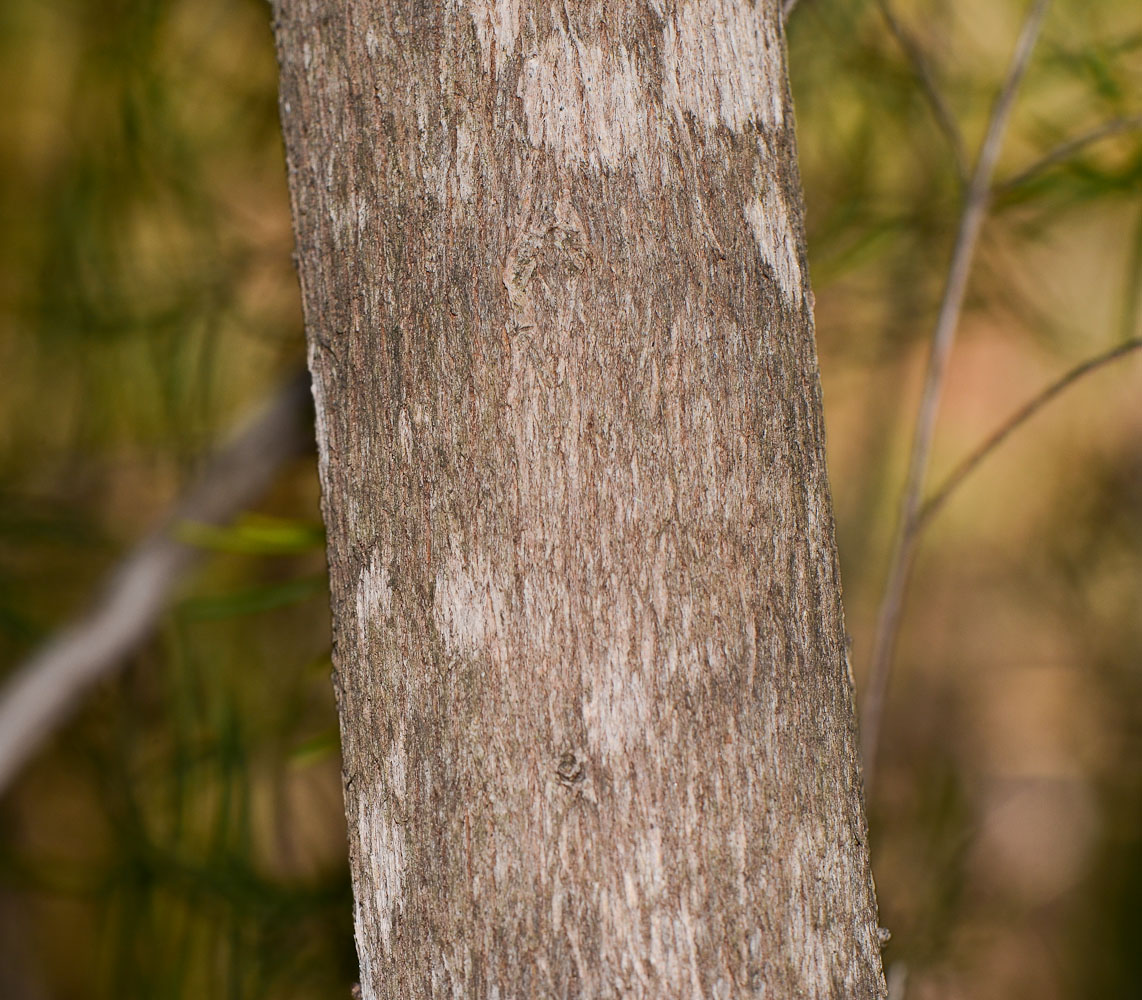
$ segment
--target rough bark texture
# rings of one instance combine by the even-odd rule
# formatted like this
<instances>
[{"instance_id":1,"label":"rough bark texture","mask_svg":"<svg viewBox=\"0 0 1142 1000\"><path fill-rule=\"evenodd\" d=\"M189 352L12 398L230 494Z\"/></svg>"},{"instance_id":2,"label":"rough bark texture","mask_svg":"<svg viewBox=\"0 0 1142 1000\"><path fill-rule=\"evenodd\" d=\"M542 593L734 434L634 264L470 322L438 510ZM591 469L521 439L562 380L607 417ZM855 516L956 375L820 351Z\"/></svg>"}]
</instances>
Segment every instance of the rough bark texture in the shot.
<instances>
[{"instance_id":1,"label":"rough bark texture","mask_svg":"<svg viewBox=\"0 0 1142 1000\"><path fill-rule=\"evenodd\" d=\"M283 113L317 410L335 623L335 655L363 993L366 998L862 998L883 996L831 514L780 12L773 0L556 0L276 0Z\"/></svg>"}]
</instances>

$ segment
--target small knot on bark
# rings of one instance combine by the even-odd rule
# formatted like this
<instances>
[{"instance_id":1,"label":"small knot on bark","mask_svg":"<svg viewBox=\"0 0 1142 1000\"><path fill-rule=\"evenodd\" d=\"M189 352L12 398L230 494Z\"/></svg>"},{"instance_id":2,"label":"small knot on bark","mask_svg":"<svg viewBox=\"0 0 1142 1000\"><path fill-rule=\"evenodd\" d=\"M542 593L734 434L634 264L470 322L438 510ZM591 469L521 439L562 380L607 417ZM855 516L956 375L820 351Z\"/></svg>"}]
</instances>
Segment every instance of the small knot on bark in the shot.
<instances>
[{"instance_id":1,"label":"small knot on bark","mask_svg":"<svg viewBox=\"0 0 1142 1000\"><path fill-rule=\"evenodd\" d=\"M570 785L583 779L583 765L574 752L567 750L561 756L556 771L558 778L563 784Z\"/></svg>"}]
</instances>

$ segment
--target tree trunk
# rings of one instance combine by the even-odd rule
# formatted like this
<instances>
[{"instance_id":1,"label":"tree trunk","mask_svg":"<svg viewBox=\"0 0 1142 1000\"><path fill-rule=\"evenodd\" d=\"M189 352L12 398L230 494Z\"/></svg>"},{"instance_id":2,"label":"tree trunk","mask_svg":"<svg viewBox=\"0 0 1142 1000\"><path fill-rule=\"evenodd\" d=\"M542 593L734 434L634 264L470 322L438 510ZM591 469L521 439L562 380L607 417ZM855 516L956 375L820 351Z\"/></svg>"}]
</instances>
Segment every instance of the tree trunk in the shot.
<instances>
[{"instance_id":1,"label":"tree trunk","mask_svg":"<svg viewBox=\"0 0 1142 1000\"><path fill-rule=\"evenodd\" d=\"M283 116L316 405L362 992L366 998L882 998L883 994L832 522L783 37L775 0L439 0L275 0Z\"/></svg>"}]
</instances>

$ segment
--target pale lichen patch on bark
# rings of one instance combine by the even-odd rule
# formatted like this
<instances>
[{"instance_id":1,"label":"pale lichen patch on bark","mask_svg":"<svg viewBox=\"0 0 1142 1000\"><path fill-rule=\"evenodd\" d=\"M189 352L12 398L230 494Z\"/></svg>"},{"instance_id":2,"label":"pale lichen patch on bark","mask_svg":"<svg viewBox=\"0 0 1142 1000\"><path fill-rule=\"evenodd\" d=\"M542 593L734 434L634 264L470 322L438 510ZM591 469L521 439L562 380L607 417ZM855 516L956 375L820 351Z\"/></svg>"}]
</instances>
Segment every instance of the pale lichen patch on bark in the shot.
<instances>
[{"instance_id":1,"label":"pale lichen patch on bark","mask_svg":"<svg viewBox=\"0 0 1142 1000\"><path fill-rule=\"evenodd\" d=\"M654 697L654 682L645 680L634 654L641 627L632 609L631 596L624 588L599 597L600 619L606 623L598 658L603 661L593 667L591 689L582 707L583 720L587 728L589 744L605 765L617 764L634 745L645 743L650 734L652 701Z\"/></svg>"},{"instance_id":2,"label":"pale lichen patch on bark","mask_svg":"<svg viewBox=\"0 0 1142 1000\"><path fill-rule=\"evenodd\" d=\"M318 342L310 339L307 350L308 366L312 373L311 388L314 404L319 474L324 482L329 473L331 441L331 428L327 418L327 405L322 370L316 362L314 356L319 350Z\"/></svg>"},{"instance_id":3,"label":"pale lichen patch on bark","mask_svg":"<svg viewBox=\"0 0 1142 1000\"><path fill-rule=\"evenodd\" d=\"M406 464L412 465L414 458L414 442L407 408L402 407L399 411L397 425L397 438L399 443L400 453Z\"/></svg>"},{"instance_id":4,"label":"pale lichen patch on bark","mask_svg":"<svg viewBox=\"0 0 1142 1000\"><path fill-rule=\"evenodd\" d=\"M371 633L381 621L388 618L392 611L392 589L389 571L377 552L373 552L368 564L361 569L356 590L356 601L358 636L361 650L368 651Z\"/></svg>"},{"instance_id":5,"label":"pale lichen patch on bark","mask_svg":"<svg viewBox=\"0 0 1142 1000\"><path fill-rule=\"evenodd\" d=\"M810 988L828 981L830 971L832 938L821 925L818 883L829 877L836 877L837 869L828 867L818 837L808 830L799 829L789 859L792 889L788 914L788 924L791 942L790 954L795 956L802 981Z\"/></svg>"},{"instance_id":6,"label":"pale lichen patch on bark","mask_svg":"<svg viewBox=\"0 0 1142 1000\"><path fill-rule=\"evenodd\" d=\"M474 195L479 164L478 155L478 132L471 116L465 115L456 129L456 160L455 165L458 194L463 201L468 202Z\"/></svg>"},{"instance_id":7,"label":"pale lichen patch on bark","mask_svg":"<svg viewBox=\"0 0 1142 1000\"><path fill-rule=\"evenodd\" d=\"M643 184L655 174L655 164L664 136L636 60L622 45L610 53L557 27L534 55L524 60L517 91L523 106L530 144L552 153L561 165L613 171L630 166Z\"/></svg>"},{"instance_id":8,"label":"pale lichen patch on bark","mask_svg":"<svg viewBox=\"0 0 1142 1000\"><path fill-rule=\"evenodd\" d=\"M663 35L664 98L681 122L688 111L708 130L723 125L738 133L749 121L762 128L774 128L783 125L784 106L782 49L774 15L763 10L763 5L733 0L686 0L674 12L661 8L665 24Z\"/></svg>"},{"instance_id":9,"label":"pale lichen patch on bark","mask_svg":"<svg viewBox=\"0 0 1142 1000\"><path fill-rule=\"evenodd\" d=\"M691 907L689 895L670 873L681 859L665 857L660 826L652 822L645 830L635 835L629 855L623 856L616 868L617 880L600 893L600 915L603 949L600 955L604 982L636 980L635 996L661 995L664 986L672 997L702 997L703 970L699 968L699 950L710 934L699 908Z\"/></svg>"},{"instance_id":10,"label":"pale lichen patch on bark","mask_svg":"<svg viewBox=\"0 0 1142 1000\"><path fill-rule=\"evenodd\" d=\"M435 579L433 614L436 627L444 642L446 650L453 656L470 656L485 650L503 631L511 592L484 553L479 553L469 562L459 552L451 551L439 570Z\"/></svg>"},{"instance_id":11,"label":"pale lichen patch on bark","mask_svg":"<svg viewBox=\"0 0 1142 1000\"><path fill-rule=\"evenodd\" d=\"M367 876L372 892L358 893L358 901L367 904L358 908L365 927L378 933L385 953L391 953L394 927L404 904L404 882L407 864L403 830L391 818L383 790L371 795L360 795L358 799L358 831L361 841ZM370 902L373 913L364 912Z\"/></svg>"},{"instance_id":12,"label":"pale lichen patch on bark","mask_svg":"<svg viewBox=\"0 0 1142 1000\"><path fill-rule=\"evenodd\" d=\"M373 1000L377 996L372 965L372 952L369 934L371 929L370 914L366 913L359 896L355 896L353 912L354 935L360 970L361 997L365 1000Z\"/></svg>"},{"instance_id":13,"label":"pale lichen patch on bark","mask_svg":"<svg viewBox=\"0 0 1142 1000\"><path fill-rule=\"evenodd\" d=\"M792 227L783 191L768 172L759 168L754 179L755 194L745 204L744 213L752 231L762 260L770 267L779 286L789 300L799 306L804 296L804 279L801 267L797 240Z\"/></svg>"},{"instance_id":14,"label":"pale lichen patch on bark","mask_svg":"<svg viewBox=\"0 0 1142 1000\"><path fill-rule=\"evenodd\" d=\"M495 51L495 64L493 68L497 73L513 53L520 30L520 14L521 0L469 0L468 8L474 24L485 62L491 58L493 47Z\"/></svg>"}]
</instances>

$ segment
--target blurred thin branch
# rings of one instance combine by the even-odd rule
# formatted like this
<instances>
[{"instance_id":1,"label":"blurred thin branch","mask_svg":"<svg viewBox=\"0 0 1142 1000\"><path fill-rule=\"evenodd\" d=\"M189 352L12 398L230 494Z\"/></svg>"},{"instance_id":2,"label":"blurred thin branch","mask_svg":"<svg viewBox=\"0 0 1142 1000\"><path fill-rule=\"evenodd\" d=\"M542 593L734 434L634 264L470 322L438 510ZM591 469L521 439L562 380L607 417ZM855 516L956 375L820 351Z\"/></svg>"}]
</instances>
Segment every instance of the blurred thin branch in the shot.
<instances>
[{"instance_id":1,"label":"blurred thin branch","mask_svg":"<svg viewBox=\"0 0 1142 1000\"><path fill-rule=\"evenodd\" d=\"M877 6L889 30L912 65L913 71L930 106L937 126L947 139L953 155L957 176L962 184L967 182L969 171L968 161L963 138L955 118L943 96L932 72L931 67L920 45L899 19L888 0L877 0Z\"/></svg>"},{"instance_id":2,"label":"blurred thin branch","mask_svg":"<svg viewBox=\"0 0 1142 1000\"><path fill-rule=\"evenodd\" d=\"M880 728L902 608L916 549L922 493L948 362L958 326L977 242L990 200L992 179L1016 94L1029 62L1051 0L1035 0L1026 17L1005 79L997 95L965 197L943 295L933 335L926 377L920 404L889 571L879 611L862 714L862 749L866 790L873 788Z\"/></svg>"},{"instance_id":3,"label":"blurred thin branch","mask_svg":"<svg viewBox=\"0 0 1142 1000\"><path fill-rule=\"evenodd\" d=\"M797 6L798 0L783 0L782 9L782 17L783 21L787 21L794 8Z\"/></svg>"},{"instance_id":4,"label":"blurred thin branch","mask_svg":"<svg viewBox=\"0 0 1142 1000\"><path fill-rule=\"evenodd\" d=\"M1109 137L1133 130L1142 129L1142 114L1112 119L1072 139L1062 143L1022 171L995 186L996 193L1004 193L1020 186L1041 173L1067 160L1088 146Z\"/></svg>"},{"instance_id":5,"label":"blurred thin branch","mask_svg":"<svg viewBox=\"0 0 1142 1000\"><path fill-rule=\"evenodd\" d=\"M294 378L268 403L260 414L212 457L198 481L176 505L160 527L139 544L111 573L102 596L86 616L69 626L9 676L0 692L0 794L47 738L67 718L92 684L114 671L151 633L171 594L196 561L197 550L177 537L179 525L189 522L215 525L227 522L258 499L272 483L283 463L312 447L312 430L308 415L309 379L307 372Z\"/></svg>"},{"instance_id":6,"label":"blurred thin branch","mask_svg":"<svg viewBox=\"0 0 1142 1000\"><path fill-rule=\"evenodd\" d=\"M966 458L955 469L925 503L916 517L916 532L921 531L946 503L967 477L1018 428L1072 384L1118 359L1142 348L1142 337L1122 343L1076 366L1048 386L1019 409Z\"/></svg>"},{"instance_id":7,"label":"blurred thin branch","mask_svg":"<svg viewBox=\"0 0 1142 1000\"><path fill-rule=\"evenodd\" d=\"M905 1000L908 982L908 968L903 962L894 962L887 970L888 1000Z\"/></svg>"},{"instance_id":8,"label":"blurred thin branch","mask_svg":"<svg viewBox=\"0 0 1142 1000\"><path fill-rule=\"evenodd\" d=\"M1140 211L1135 222L1125 276L1125 291L1120 323L1122 341L1130 340L1139 334L1140 306L1142 302L1142 211Z\"/></svg>"}]
</instances>

